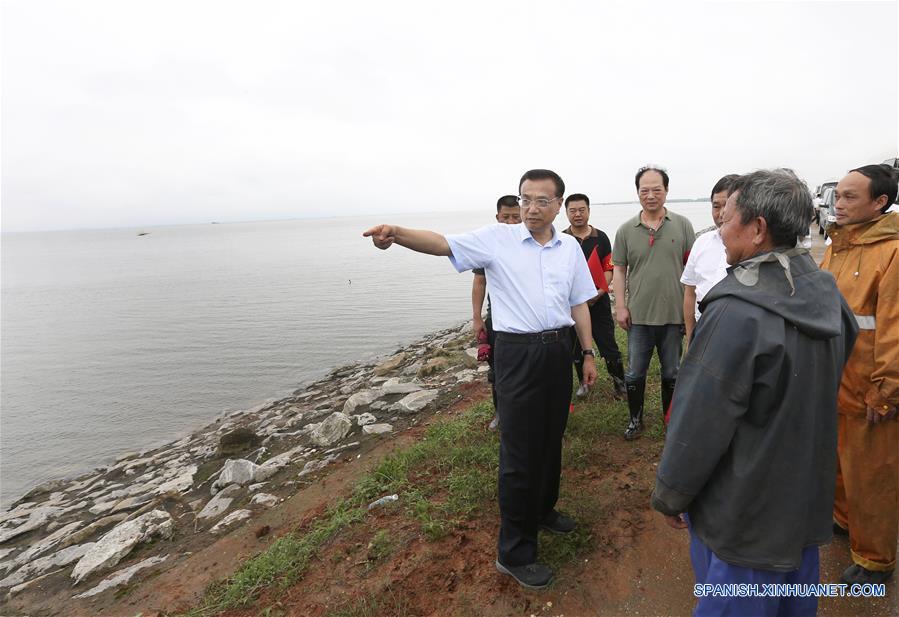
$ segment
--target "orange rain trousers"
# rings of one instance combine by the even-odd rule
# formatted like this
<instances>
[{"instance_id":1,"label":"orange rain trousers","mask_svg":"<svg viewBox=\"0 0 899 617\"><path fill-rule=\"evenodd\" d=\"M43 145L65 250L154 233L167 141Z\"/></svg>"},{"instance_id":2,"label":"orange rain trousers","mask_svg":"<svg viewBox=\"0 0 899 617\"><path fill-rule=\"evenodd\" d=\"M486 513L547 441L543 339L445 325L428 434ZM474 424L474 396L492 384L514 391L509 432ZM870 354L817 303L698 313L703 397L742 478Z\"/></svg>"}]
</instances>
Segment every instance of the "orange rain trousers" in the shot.
<instances>
[{"instance_id":1,"label":"orange rain trousers","mask_svg":"<svg viewBox=\"0 0 899 617\"><path fill-rule=\"evenodd\" d=\"M838 413L838 458L834 518L841 527L848 528L852 559L857 564L871 571L887 571L895 569L899 531L899 424L899 418L873 425L867 423L865 415Z\"/></svg>"}]
</instances>

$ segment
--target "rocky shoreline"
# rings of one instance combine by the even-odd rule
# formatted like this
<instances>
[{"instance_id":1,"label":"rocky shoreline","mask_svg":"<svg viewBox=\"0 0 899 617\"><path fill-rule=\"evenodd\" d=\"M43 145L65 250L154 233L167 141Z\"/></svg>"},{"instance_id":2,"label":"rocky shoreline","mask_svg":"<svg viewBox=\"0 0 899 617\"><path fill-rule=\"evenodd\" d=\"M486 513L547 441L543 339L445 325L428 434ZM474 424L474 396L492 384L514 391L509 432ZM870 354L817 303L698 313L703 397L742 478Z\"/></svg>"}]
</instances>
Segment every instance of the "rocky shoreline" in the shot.
<instances>
[{"instance_id":1,"label":"rocky shoreline","mask_svg":"<svg viewBox=\"0 0 899 617\"><path fill-rule=\"evenodd\" d=\"M53 607L67 606L64 614L73 614L78 601L101 597L142 578L167 570L225 534L252 522L254 517L284 500L326 471L327 466L343 458L354 457L372 441L391 438L454 399L454 387L477 379L488 367L477 364L468 322L426 337L398 351L382 362L340 367L289 396L252 410L230 413L181 440L137 454L124 455L113 464L75 478L48 482L29 491L0 514L0 605L8 609L54 611Z\"/></svg>"}]
</instances>

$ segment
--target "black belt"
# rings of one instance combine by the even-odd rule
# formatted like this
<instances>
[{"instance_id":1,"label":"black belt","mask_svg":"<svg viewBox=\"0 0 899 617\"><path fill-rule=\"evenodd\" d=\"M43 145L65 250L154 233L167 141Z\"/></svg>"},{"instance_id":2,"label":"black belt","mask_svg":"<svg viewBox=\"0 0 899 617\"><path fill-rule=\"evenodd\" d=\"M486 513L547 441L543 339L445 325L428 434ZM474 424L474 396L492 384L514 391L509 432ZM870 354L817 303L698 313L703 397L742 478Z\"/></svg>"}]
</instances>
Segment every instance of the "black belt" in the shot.
<instances>
[{"instance_id":1,"label":"black belt","mask_svg":"<svg viewBox=\"0 0 899 617\"><path fill-rule=\"evenodd\" d=\"M555 330L551 330L535 333L512 333L500 331L495 332L496 339L510 342L525 343L535 343L548 344L563 341L567 342L570 336L569 333L570 328L567 327Z\"/></svg>"}]
</instances>

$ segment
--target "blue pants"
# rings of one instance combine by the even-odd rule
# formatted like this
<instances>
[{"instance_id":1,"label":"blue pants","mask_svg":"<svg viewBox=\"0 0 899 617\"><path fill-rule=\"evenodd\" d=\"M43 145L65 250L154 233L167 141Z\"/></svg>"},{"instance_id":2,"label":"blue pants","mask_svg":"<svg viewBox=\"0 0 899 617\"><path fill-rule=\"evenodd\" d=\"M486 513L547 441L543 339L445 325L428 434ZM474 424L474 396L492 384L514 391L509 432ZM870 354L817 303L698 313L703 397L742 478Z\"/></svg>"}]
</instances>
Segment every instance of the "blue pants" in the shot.
<instances>
[{"instance_id":1,"label":"blue pants","mask_svg":"<svg viewBox=\"0 0 899 617\"><path fill-rule=\"evenodd\" d=\"M819 580L819 552L817 546L805 547L799 569L791 572L777 572L732 565L719 559L693 532L691 527L690 553L697 584L728 584L739 583L756 584L760 587L767 584L817 584ZM817 610L817 597L737 597L708 595L700 598L693 614L696 617L716 616L753 617L814 617Z\"/></svg>"},{"instance_id":2,"label":"blue pants","mask_svg":"<svg viewBox=\"0 0 899 617\"><path fill-rule=\"evenodd\" d=\"M662 379L673 380L677 377L682 349L682 324L657 325L650 325L632 324L628 334L628 365L625 375L626 381L630 383L645 379L654 349L658 350Z\"/></svg>"}]
</instances>

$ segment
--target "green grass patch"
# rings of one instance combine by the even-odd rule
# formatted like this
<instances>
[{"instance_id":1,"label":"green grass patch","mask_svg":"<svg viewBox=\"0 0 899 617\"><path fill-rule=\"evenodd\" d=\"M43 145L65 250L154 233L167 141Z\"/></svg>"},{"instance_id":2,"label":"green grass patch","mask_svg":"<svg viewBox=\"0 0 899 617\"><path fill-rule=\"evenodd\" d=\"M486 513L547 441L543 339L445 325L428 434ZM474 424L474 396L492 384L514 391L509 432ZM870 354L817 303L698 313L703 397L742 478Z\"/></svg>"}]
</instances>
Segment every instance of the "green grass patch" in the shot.
<instances>
[{"instance_id":1,"label":"green grass patch","mask_svg":"<svg viewBox=\"0 0 899 617\"><path fill-rule=\"evenodd\" d=\"M382 561L394 552L394 545L387 530L382 529L376 532L368 546L368 559L371 565Z\"/></svg>"},{"instance_id":2,"label":"green grass patch","mask_svg":"<svg viewBox=\"0 0 899 617\"><path fill-rule=\"evenodd\" d=\"M410 617L416 614L406 599L401 594L389 589L377 594L371 594L353 603L327 613L325 617L380 617L384 615L389 615L397 617Z\"/></svg>"}]
</instances>

